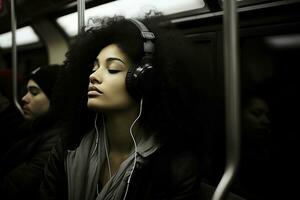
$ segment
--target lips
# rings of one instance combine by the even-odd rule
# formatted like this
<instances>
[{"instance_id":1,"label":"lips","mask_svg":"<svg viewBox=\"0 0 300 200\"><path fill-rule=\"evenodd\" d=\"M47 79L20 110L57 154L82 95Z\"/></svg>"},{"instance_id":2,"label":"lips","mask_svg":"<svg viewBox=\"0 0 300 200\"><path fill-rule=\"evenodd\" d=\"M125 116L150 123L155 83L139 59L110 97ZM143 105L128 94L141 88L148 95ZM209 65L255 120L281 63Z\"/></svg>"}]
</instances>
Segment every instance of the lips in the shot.
<instances>
[{"instance_id":1,"label":"lips","mask_svg":"<svg viewBox=\"0 0 300 200\"><path fill-rule=\"evenodd\" d=\"M30 114L31 112L29 108L25 107L22 108L22 109L25 115L26 114Z\"/></svg>"},{"instance_id":2,"label":"lips","mask_svg":"<svg viewBox=\"0 0 300 200\"><path fill-rule=\"evenodd\" d=\"M89 85L88 92L88 96L99 95L100 93L100 95L104 93L96 87L92 85L90 87Z\"/></svg>"}]
</instances>

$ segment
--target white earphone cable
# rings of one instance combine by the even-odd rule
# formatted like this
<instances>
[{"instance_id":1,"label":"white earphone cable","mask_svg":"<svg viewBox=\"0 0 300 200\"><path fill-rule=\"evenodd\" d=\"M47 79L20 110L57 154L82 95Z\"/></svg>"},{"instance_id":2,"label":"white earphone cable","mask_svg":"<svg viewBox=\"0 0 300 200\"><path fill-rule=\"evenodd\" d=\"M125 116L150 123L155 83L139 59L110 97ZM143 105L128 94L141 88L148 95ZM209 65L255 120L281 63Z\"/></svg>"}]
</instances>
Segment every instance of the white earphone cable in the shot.
<instances>
[{"instance_id":1,"label":"white earphone cable","mask_svg":"<svg viewBox=\"0 0 300 200\"><path fill-rule=\"evenodd\" d=\"M95 117L94 124L94 125L96 132L96 140L95 147L92 153L92 157L95 152L98 146L99 138L99 134L97 124L98 112Z\"/></svg>"},{"instance_id":2,"label":"white earphone cable","mask_svg":"<svg viewBox=\"0 0 300 200\"><path fill-rule=\"evenodd\" d=\"M132 176L136 165L137 157L137 146L134 136L132 132L132 130L134 126L140 117L142 113L143 98L142 100L141 98L140 104L139 113L137 117L134 121L130 127L130 134L132 138L134 145L134 161L133 165L132 170L129 177L127 181L127 184L125 192L123 199L124 200L125 200L128 192L129 186L131 179Z\"/></svg>"},{"instance_id":3,"label":"white earphone cable","mask_svg":"<svg viewBox=\"0 0 300 200\"><path fill-rule=\"evenodd\" d=\"M108 142L104 142L105 147L106 159L107 157L107 162L109 173L110 179L112 176L110 164L110 159L108 154L107 145L106 143ZM106 128L104 119L104 115L103 117L103 125L104 133L105 141L107 141Z\"/></svg>"}]
</instances>

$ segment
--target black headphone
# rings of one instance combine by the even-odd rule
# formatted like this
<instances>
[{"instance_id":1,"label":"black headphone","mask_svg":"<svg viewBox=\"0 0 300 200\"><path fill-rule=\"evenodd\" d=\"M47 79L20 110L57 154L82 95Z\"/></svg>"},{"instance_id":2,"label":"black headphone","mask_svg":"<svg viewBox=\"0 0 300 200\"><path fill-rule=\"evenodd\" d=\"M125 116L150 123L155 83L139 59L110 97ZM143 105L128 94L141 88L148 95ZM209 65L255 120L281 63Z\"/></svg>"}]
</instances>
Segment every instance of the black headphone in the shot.
<instances>
[{"instance_id":1,"label":"black headphone","mask_svg":"<svg viewBox=\"0 0 300 200\"><path fill-rule=\"evenodd\" d=\"M128 19L128 21L132 22L139 30L141 34L141 38L143 41L143 47L144 55L141 60L139 64L129 69L129 70L126 77L126 86L129 93L131 95L135 98L140 98L145 92L145 90L149 90L151 81L150 81L152 76L153 70L152 60L154 51L154 43L155 35L141 22L135 19Z\"/></svg>"}]
</instances>

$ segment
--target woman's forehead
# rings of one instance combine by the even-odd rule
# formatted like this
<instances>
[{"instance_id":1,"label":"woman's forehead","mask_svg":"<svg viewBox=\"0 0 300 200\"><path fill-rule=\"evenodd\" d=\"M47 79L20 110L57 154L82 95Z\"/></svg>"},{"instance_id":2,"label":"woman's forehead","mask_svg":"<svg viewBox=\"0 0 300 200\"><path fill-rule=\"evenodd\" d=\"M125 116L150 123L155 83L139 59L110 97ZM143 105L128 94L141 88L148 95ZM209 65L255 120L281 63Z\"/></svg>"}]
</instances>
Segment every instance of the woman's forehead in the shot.
<instances>
[{"instance_id":1,"label":"woman's forehead","mask_svg":"<svg viewBox=\"0 0 300 200\"><path fill-rule=\"evenodd\" d=\"M99 61L100 62L106 60L119 60L119 61L124 63L125 64L129 64L129 59L128 55L116 44L114 43L106 46L102 49L100 51L97 57L97 58Z\"/></svg>"}]
</instances>

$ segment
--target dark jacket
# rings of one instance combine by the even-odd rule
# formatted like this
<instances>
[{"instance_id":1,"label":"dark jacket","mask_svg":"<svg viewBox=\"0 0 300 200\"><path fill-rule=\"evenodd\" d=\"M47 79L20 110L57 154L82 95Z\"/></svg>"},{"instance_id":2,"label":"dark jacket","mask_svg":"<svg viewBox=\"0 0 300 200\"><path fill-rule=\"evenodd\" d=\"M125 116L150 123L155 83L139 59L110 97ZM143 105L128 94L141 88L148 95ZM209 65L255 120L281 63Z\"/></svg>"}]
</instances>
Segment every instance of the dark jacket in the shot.
<instances>
[{"instance_id":1,"label":"dark jacket","mask_svg":"<svg viewBox=\"0 0 300 200\"><path fill-rule=\"evenodd\" d=\"M152 154L147 164L142 167L136 167L129 188L126 200L165 200L169 199L178 200L195 200L200 199L200 177L198 159L192 154L188 152L178 152L172 151L166 148L163 148ZM67 180L64 165L64 160L66 153L63 149L62 142L59 142L53 150L49 159L49 161L45 169L45 179L41 186L41 195L43 200L54 200L63 199L67 200L68 192Z\"/></svg>"},{"instance_id":2,"label":"dark jacket","mask_svg":"<svg viewBox=\"0 0 300 200\"><path fill-rule=\"evenodd\" d=\"M10 102L5 108L0 111L0 125L1 131L0 152L0 157L2 157L7 151L15 142L15 141L27 136L29 132L30 126L29 128L29 123L26 123L26 122L20 111Z\"/></svg>"},{"instance_id":3,"label":"dark jacket","mask_svg":"<svg viewBox=\"0 0 300 200\"><path fill-rule=\"evenodd\" d=\"M49 153L57 141L58 137L58 129L54 129L54 127L44 123L40 123L38 128L34 129L31 129L30 134L25 137L20 139L14 143L6 153L1 157L0 164L0 183L1 199L9 200L18 199L37 199L38 195L38 191L42 180L45 163L46 163L49 155Z\"/></svg>"}]
</instances>

